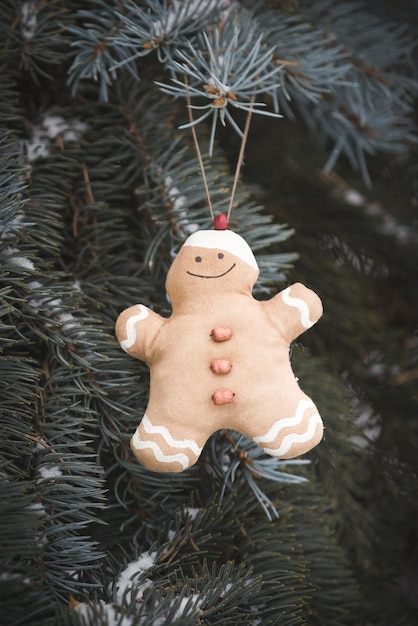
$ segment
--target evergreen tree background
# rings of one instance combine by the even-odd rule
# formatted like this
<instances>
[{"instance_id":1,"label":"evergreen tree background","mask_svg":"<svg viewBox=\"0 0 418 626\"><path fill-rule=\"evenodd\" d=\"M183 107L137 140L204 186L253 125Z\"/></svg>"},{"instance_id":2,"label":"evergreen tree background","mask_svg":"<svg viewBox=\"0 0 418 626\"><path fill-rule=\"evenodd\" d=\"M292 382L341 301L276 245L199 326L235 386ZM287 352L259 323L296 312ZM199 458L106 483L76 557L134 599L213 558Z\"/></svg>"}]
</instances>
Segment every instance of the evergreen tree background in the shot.
<instances>
[{"instance_id":1,"label":"evergreen tree background","mask_svg":"<svg viewBox=\"0 0 418 626\"><path fill-rule=\"evenodd\" d=\"M0 123L2 127L0 161L1 379L0 624L190 625L237 624L409 626L418 621L417 449L418 310L417 155L415 128L417 7L414 2L316 0L248 2L125 0L3 0L0 6L1 50ZM236 433L219 432L209 441L197 465L180 475L154 475L133 460L129 445L148 397L147 369L121 351L114 337L114 322L122 309L139 301L169 315L163 282L173 255L193 225L209 226L209 214L189 128L178 129L188 122L183 71L188 71L192 103L212 108L195 110L195 117L210 114L197 125L215 209L226 212L240 140L233 123L242 128L251 95L282 119L254 113L230 226L250 242L262 267L257 296L268 297L298 279L317 291L324 303L325 317L292 348L292 363L302 386L318 405L327 428L322 444L294 464L270 459ZM229 99L230 118L213 133L212 116L223 109L199 78L209 60L208 41L218 61L214 73L231 60L237 100Z\"/></svg>"}]
</instances>

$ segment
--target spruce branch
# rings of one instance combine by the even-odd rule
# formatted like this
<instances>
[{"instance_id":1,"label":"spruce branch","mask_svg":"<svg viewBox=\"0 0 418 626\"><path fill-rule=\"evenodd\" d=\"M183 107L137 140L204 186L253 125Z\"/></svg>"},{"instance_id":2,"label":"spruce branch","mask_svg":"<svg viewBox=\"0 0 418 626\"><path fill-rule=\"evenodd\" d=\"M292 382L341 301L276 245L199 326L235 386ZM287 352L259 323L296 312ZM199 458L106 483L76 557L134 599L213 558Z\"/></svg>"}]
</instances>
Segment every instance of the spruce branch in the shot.
<instances>
[{"instance_id":1,"label":"spruce branch","mask_svg":"<svg viewBox=\"0 0 418 626\"><path fill-rule=\"evenodd\" d=\"M172 84L157 83L163 92L178 97L198 98L207 104L191 105L193 109L206 111L192 122L181 125L180 128L187 128L198 124L207 118L211 118L211 130L208 153L212 156L218 120L224 126L228 121L241 138L244 134L235 121L229 107L275 117L280 117L278 113L264 110L265 102L253 102L252 96L260 94L268 94L273 97L279 86L278 78L281 68L272 64L273 50L265 46L261 35L256 38L250 25L245 32L241 32L234 19L229 18L223 24L221 29L215 29L208 34L197 35L196 41L188 41L185 50L177 50L175 57L168 60L167 64L172 76Z\"/></svg>"},{"instance_id":2,"label":"spruce branch","mask_svg":"<svg viewBox=\"0 0 418 626\"><path fill-rule=\"evenodd\" d=\"M100 81L102 98L107 99L109 86L122 68L138 79L140 68L137 62L155 48L158 52L159 63L171 73L171 82L157 81L162 90L176 97L186 97L187 90L196 103L192 105L199 112L193 124L209 121L211 128L210 155L212 151L217 123L229 123L239 135L241 131L233 113L234 109L248 109L251 95L264 94L272 99L274 112L267 110L264 102L255 102L254 111L262 115L279 116L279 112L294 120L296 110L320 141L333 143L333 147L324 169L329 173L341 155L346 155L353 168L359 168L365 181L370 184L366 157L382 152L405 154L416 138L411 123L413 102L418 88L410 68L415 37L404 27L400 27L372 14L365 3L304 2L296 14L277 8L267 9L262 2L234 2L221 16L208 1L195 16L196 6L192 3L191 10L200 29L193 30L192 22L188 21L180 3L154 3L148 0L148 10L129 3L119 12L103 7L103 0L95 0L101 8L96 17L100 36L86 11L80 14L86 25L70 26L77 37L73 45L86 47L78 52L69 75L75 91L84 76ZM380 43L383 39L388 42L383 51ZM185 85L185 73L190 84Z\"/></svg>"},{"instance_id":3,"label":"spruce branch","mask_svg":"<svg viewBox=\"0 0 418 626\"><path fill-rule=\"evenodd\" d=\"M159 60L172 75L172 84L158 83L163 91L171 95L185 97L189 89L192 98L199 96L208 103L193 107L208 110L193 123L197 124L211 115L213 129L208 153L212 154L217 121L225 124L227 120L238 133L242 133L228 107L245 110L249 109L251 96L258 94L268 94L275 98L281 66L272 62L273 50L264 44L256 23L252 22L250 14L241 15L236 6L227 11L221 19L218 5L211 0L203 3L196 3L192 1L155 3L147 0L147 11L134 3L126 3L123 11L106 11L101 0L95 0L101 9L91 23L91 15L84 11L79 12L83 25L69 26L69 31L76 37L72 45L78 48L70 72L70 83L75 94L83 79L90 78L100 82L101 99L108 100L108 86L116 79L118 70L125 68L134 78L139 79L137 61L156 48ZM279 117L278 113L265 110L265 102L256 102L250 106L260 114ZM184 83L184 73L190 77L190 87Z\"/></svg>"},{"instance_id":4,"label":"spruce branch","mask_svg":"<svg viewBox=\"0 0 418 626\"><path fill-rule=\"evenodd\" d=\"M366 163L366 155L381 152L406 153L410 145L418 140L412 125L413 100L418 92L418 84L409 73L412 63L412 56L416 43L414 36L407 28L384 20L368 11L365 2L356 3L344 2L336 6L325 0L312 5L308 10L308 14L329 33L338 39L351 65L350 76L353 87L348 89L344 85L323 101L312 119L313 124L335 140L334 149L324 169L330 171L341 153L345 153L353 167L358 167L367 183L371 184Z\"/></svg>"},{"instance_id":5,"label":"spruce branch","mask_svg":"<svg viewBox=\"0 0 418 626\"><path fill-rule=\"evenodd\" d=\"M242 624L250 626L259 615L258 607L254 606L255 601L260 599L261 579L253 575L252 571L243 564L238 566L228 562L219 566L205 562L197 564L186 573L179 568L167 573L155 586L151 578L154 573L158 573L158 565L153 565L143 572L132 573L131 581L124 581L122 572L112 601L99 600L81 603L73 602L75 624L88 625L94 618L94 624L106 626L110 615L115 620L127 619L142 626L155 626L163 620L169 623L191 626L202 620L233 626L238 615ZM138 563L159 559L153 551L140 556Z\"/></svg>"},{"instance_id":6,"label":"spruce branch","mask_svg":"<svg viewBox=\"0 0 418 626\"><path fill-rule=\"evenodd\" d=\"M330 93L337 85L352 84L347 76L350 66L346 53L334 38L325 36L315 24L307 19L303 12L295 15L277 10L266 10L263 2L253 2L251 7L265 35L266 44L274 46L273 62L282 68L280 89L274 94L277 99L277 105L287 117L294 120L294 113L292 107L292 101L306 101L314 104L320 102L323 93Z\"/></svg>"},{"instance_id":7,"label":"spruce branch","mask_svg":"<svg viewBox=\"0 0 418 626\"><path fill-rule=\"evenodd\" d=\"M70 35L73 60L68 77L68 82L71 87L73 94L77 92L82 82L87 78L100 83L99 89L100 99L107 102L109 86L118 75L114 65L119 61L118 52L112 47L110 37L120 26L116 13L118 3L114 0L108 3L103 0L93 0L96 9L94 13L87 10L80 9L77 13L74 22L68 25L67 29ZM133 76L138 77L135 70L131 64L127 70L133 72Z\"/></svg>"},{"instance_id":8,"label":"spruce branch","mask_svg":"<svg viewBox=\"0 0 418 626\"><path fill-rule=\"evenodd\" d=\"M0 40L2 44L2 50L0 58L9 58L8 69L16 74L25 73L39 86L45 80L51 80L58 75L62 66L66 59L68 39L65 33L65 26L71 14L63 1L59 0L51 2L36 2L31 0L16 2L5 0L0 7Z\"/></svg>"},{"instance_id":9,"label":"spruce branch","mask_svg":"<svg viewBox=\"0 0 418 626\"><path fill-rule=\"evenodd\" d=\"M226 492L239 489L239 485L245 481L270 521L279 517L279 513L273 503L260 486L260 480L265 479L283 484L299 484L308 480L303 476L298 476L287 471L289 467L308 464L309 460L304 459L285 461L270 457L263 452L258 446L245 437L233 431L225 431L221 434L212 437L210 449L211 455L210 463L216 476L221 481L220 500L221 504Z\"/></svg>"},{"instance_id":10,"label":"spruce branch","mask_svg":"<svg viewBox=\"0 0 418 626\"><path fill-rule=\"evenodd\" d=\"M413 124L413 103L418 90L418 84L413 75L413 51L417 43L413 31L373 13L365 2L333 2L326 0L313 2L305 0L297 14L289 14L278 9L266 10L263 2L251 3L251 7L265 32L266 43L276 46L275 53L282 64L281 87L276 93L277 103L285 116L294 119L297 110L314 136L324 145L330 143L333 147L323 169L329 173L343 154L354 169L359 169L365 182L371 185L366 158L382 152L404 155L417 140ZM250 2L243 3L250 8Z\"/></svg>"},{"instance_id":11,"label":"spruce branch","mask_svg":"<svg viewBox=\"0 0 418 626\"><path fill-rule=\"evenodd\" d=\"M129 63L152 50L157 50L158 59L163 63L170 54L170 50L185 45L189 38L206 28L209 23L218 22L224 2L217 2L213 0L205 0L198 2L194 0L186 0L182 2L178 0L165 0L157 3L150 0L144 0L147 7L143 8L134 2L128 1L124 6L124 12L116 11L122 25L117 34L112 38L112 42L126 50L126 56L119 64L123 65Z\"/></svg>"},{"instance_id":12,"label":"spruce branch","mask_svg":"<svg viewBox=\"0 0 418 626\"><path fill-rule=\"evenodd\" d=\"M188 38L205 27L219 14L219 4L211 0L196 3L194 0L153 2L152 0L146 0L144 8L133 1L124 2L122 9L119 2L113 0L109 3L102 0L92 0L97 8L93 15L89 10L80 9L76 15L78 19L67 27L68 31L72 36L73 60L69 73L69 83L72 87L73 93L77 92L82 82L87 78L100 83L100 98L104 101L109 100L109 87L117 78L120 71L125 69L134 79L139 80L137 61L157 49L157 58L162 64L170 54L169 50L184 45Z\"/></svg>"}]
</instances>

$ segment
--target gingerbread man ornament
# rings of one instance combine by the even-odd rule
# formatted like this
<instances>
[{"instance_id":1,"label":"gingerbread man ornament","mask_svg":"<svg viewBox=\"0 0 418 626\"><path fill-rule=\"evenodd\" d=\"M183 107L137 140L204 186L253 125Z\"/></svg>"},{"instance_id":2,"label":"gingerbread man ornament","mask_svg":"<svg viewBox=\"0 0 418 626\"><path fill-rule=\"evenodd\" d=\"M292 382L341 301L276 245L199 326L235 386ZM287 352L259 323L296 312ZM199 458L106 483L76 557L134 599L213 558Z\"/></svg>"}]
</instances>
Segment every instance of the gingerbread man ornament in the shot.
<instances>
[{"instance_id":1,"label":"gingerbread man ornament","mask_svg":"<svg viewBox=\"0 0 418 626\"><path fill-rule=\"evenodd\" d=\"M300 388L290 365L289 346L292 341L316 322L322 316L322 305L318 296L299 282L291 285L266 302L253 299L252 293L259 271L254 255L245 240L232 230L199 230L187 238L167 274L166 287L172 307L172 315L165 319L140 303L121 312L116 324L116 334L122 348L131 355L145 362L150 367L150 394L147 409L131 441L132 448L139 462L153 471L168 472L181 472L197 462L206 441L215 431L225 428L238 431L254 441L270 455L284 459L295 457L308 451L321 440L323 432L322 420L314 403Z\"/></svg>"}]
</instances>

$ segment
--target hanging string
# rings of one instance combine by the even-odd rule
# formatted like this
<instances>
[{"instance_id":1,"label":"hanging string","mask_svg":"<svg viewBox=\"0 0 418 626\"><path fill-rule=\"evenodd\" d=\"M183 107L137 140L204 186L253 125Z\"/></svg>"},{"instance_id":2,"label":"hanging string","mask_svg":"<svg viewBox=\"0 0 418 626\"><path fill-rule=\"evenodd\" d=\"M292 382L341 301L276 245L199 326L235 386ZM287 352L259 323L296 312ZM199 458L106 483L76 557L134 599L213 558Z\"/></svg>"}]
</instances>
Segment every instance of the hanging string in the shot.
<instances>
[{"instance_id":1,"label":"hanging string","mask_svg":"<svg viewBox=\"0 0 418 626\"><path fill-rule=\"evenodd\" d=\"M252 113L253 109L253 105L255 98L255 94L252 94L250 101L250 107L247 114L239 155L232 188L228 210L227 215L227 219L228 223L231 214L233 202L240 173L243 161L246 142L248 137Z\"/></svg>"},{"instance_id":2,"label":"hanging string","mask_svg":"<svg viewBox=\"0 0 418 626\"><path fill-rule=\"evenodd\" d=\"M209 209L212 220L214 220L214 214L207 181L202 157L195 127L193 123L194 121L193 116L190 96L188 86L188 80L186 75L184 75L186 88L186 96L189 119L191 123L191 129L196 151L197 156L202 176L204 187L206 194Z\"/></svg>"},{"instance_id":3,"label":"hanging string","mask_svg":"<svg viewBox=\"0 0 418 626\"><path fill-rule=\"evenodd\" d=\"M186 98L189 118L191 125L191 129L198 161L201 172L209 209L212 220L215 221L214 214L205 172L203 160L196 132L192 110L190 95L188 87L188 80L186 75L184 75L186 90ZM255 94L252 94L250 101L250 106L247 115L243 135L234 178L226 220L228 223L231 213L235 194L239 177L243 162L246 142L248 137L252 113L253 111L253 104L255 100Z\"/></svg>"}]
</instances>

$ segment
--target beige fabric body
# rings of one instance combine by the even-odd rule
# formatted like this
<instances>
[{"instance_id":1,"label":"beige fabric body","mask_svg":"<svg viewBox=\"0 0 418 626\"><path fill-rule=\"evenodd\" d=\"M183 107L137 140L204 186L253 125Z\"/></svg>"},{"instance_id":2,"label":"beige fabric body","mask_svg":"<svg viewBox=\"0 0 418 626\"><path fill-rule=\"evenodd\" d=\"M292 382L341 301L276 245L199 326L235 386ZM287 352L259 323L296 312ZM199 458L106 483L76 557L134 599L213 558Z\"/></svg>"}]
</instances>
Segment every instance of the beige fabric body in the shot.
<instances>
[{"instance_id":1,"label":"beige fabric body","mask_svg":"<svg viewBox=\"0 0 418 626\"><path fill-rule=\"evenodd\" d=\"M132 440L133 451L142 464L154 471L181 471L196 462L202 448L212 433L223 428L236 430L253 439L269 453L286 459L302 454L320 442L324 428L315 405L300 388L292 371L289 358L289 343L321 317L323 304L315 293L298 283L284 290L268 301L259 302L250 294L259 272L231 253L223 251L220 259L217 250L192 247L182 247L170 270L167 279L167 289L173 308L171 317L166 319L140 305L129 308L119 316L116 327L117 336L128 353L146 362L150 368L150 395L146 414ZM212 398L214 392L223 389L231 390L234 395L231 403L215 405ZM225 341L214 341L210 331L221 326L231 327L233 336ZM228 359L232 367L228 373L214 374L210 366L214 359Z\"/></svg>"}]
</instances>

